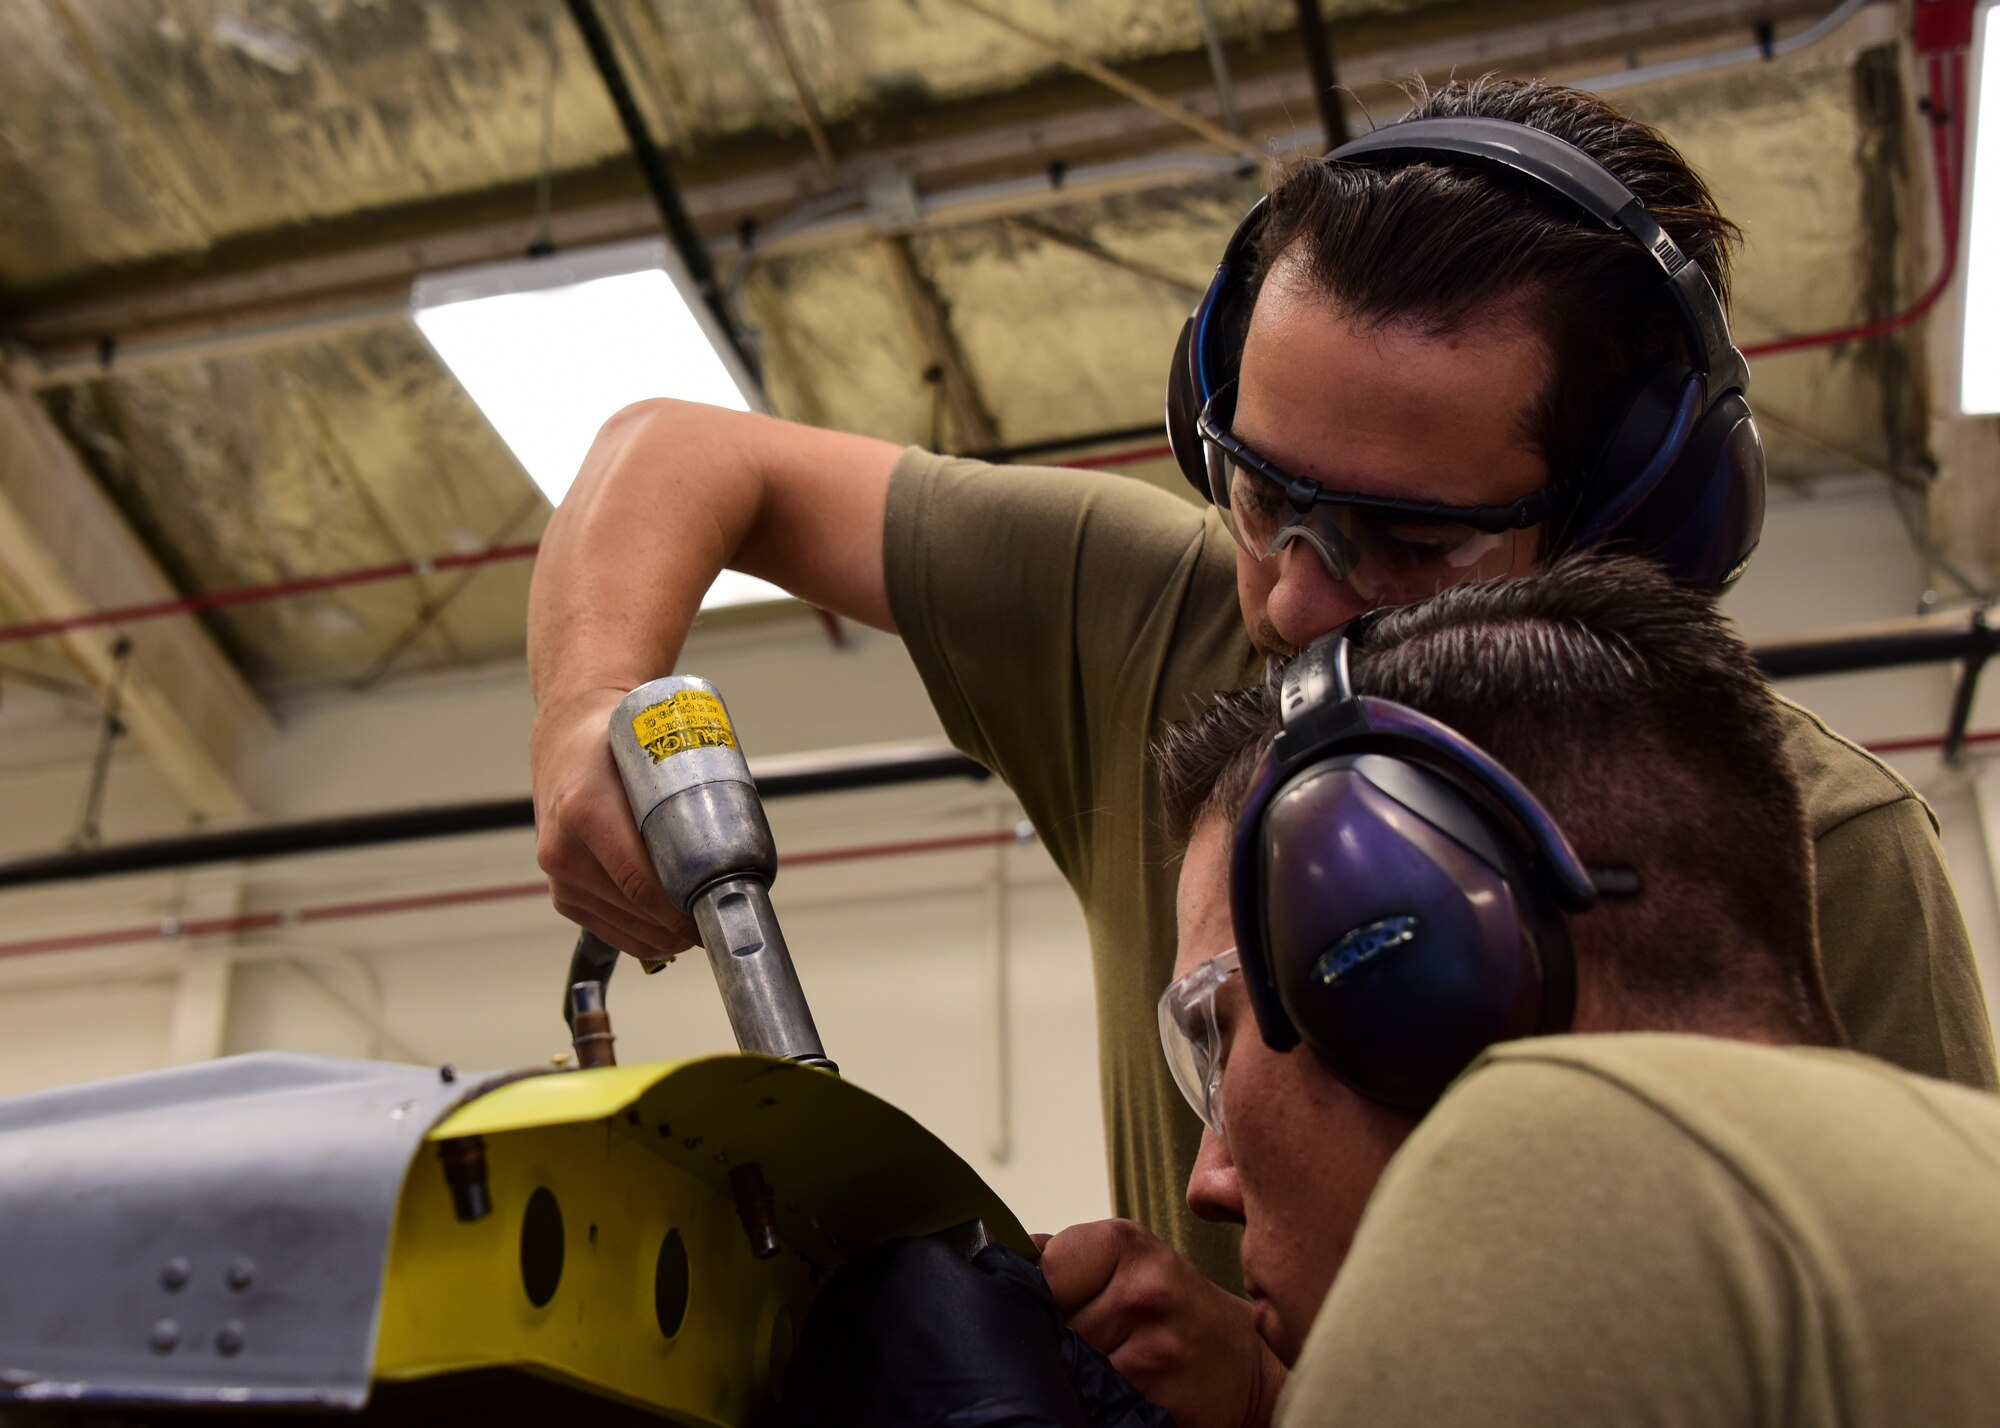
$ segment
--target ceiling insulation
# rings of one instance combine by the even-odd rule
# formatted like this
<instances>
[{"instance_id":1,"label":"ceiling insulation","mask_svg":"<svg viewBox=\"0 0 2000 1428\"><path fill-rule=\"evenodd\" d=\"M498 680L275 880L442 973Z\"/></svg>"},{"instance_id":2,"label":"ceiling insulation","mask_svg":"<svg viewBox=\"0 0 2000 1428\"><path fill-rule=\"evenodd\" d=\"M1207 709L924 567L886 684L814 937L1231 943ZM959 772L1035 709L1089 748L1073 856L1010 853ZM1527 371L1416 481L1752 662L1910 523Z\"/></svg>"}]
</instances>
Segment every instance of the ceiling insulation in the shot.
<instances>
[{"instance_id":1,"label":"ceiling insulation","mask_svg":"<svg viewBox=\"0 0 2000 1428\"><path fill-rule=\"evenodd\" d=\"M421 4L334 0L247 4L237 0L156 0L152 3L106 3L102 0L26 0L0 7L0 183L11 199L0 211L0 287L30 288L92 269L205 249L226 235L304 225L342 214L485 187L538 171L548 59L541 5L495 0ZM554 95L555 167L582 166L623 150L624 140L572 28L553 13L561 78Z\"/></svg>"},{"instance_id":2,"label":"ceiling insulation","mask_svg":"<svg viewBox=\"0 0 2000 1428\"><path fill-rule=\"evenodd\" d=\"M407 322L391 322L341 339L104 378L50 395L51 408L70 438L180 589L208 591L535 538L548 510L510 453ZM241 607L206 616L235 660L256 681L348 678L366 674L400 631L456 578L432 576ZM485 661L520 653L526 562L483 568L399 663L399 670Z\"/></svg>"},{"instance_id":3,"label":"ceiling insulation","mask_svg":"<svg viewBox=\"0 0 2000 1428\"><path fill-rule=\"evenodd\" d=\"M551 0L13 0L0 12L0 176L0 289L29 290L102 268L207 250L219 240L532 180L541 169L545 102L553 119L555 173L588 168L625 153L625 140L572 24ZM946 0L773 0L821 110L836 121L1019 88L1060 68L1052 58ZM604 0L656 133L685 153L746 132L798 133L800 105L751 9L737 0ZM1201 47L1195 6L1144 0L1037 0L1013 7L1018 20L1084 52L1124 62ZM1236 38L1290 27L1291 0L1214 0L1219 23ZM1418 8L1419 0L1331 5L1334 15Z\"/></svg>"},{"instance_id":4,"label":"ceiling insulation","mask_svg":"<svg viewBox=\"0 0 2000 1428\"><path fill-rule=\"evenodd\" d=\"M833 123L1011 90L1065 73L1050 53L996 26L953 0L771 0L820 112ZM649 23L644 57L658 67L664 86L684 98L678 119L696 135L720 136L797 128L800 113L782 64L749 6L713 0L651 0L634 11ZM1199 9L1189 0L1016 0L999 8L1017 26L1114 66L1202 49ZM1250 42L1277 34L1289 41L1297 16L1294 0L1210 0L1219 30L1226 39ZM1321 7L1330 20L1414 10L1453 0L1332 0Z\"/></svg>"},{"instance_id":5,"label":"ceiling insulation","mask_svg":"<svg viewBox=\"0 0 2000 1428\"><path fill-rule=\"evenodd\" d=\"M1839 328L1891 313L1912 294L1898 293L1898 196L1883 176L1900 140L1899 119L1908 100L1897 78L1894 50L1884 48L1853 57L1830 48L1773 65L1718 73L1620 97L1626 110L1662 128L1711 182L1720 206L1743 227L1732 314L1736 341L1746 346L1778 337ZM1766 357L1755 364L1751 399L1762 417L1776 478L1800 477L1843 464L1842 450L1862 453L1878 464L1909 453L1922 439L1904 391L1905 352L1897 342L1864 342Z\"/></svg>"},{"instance_id":6,"label":"ceiling insulation","mask_svg":"<svg viewBox=\"0 0 2000 1428\"><path fill-rule=\"evenodd\" d=\"M1033 442L1139 424L1160 418L1169 356L1194 299L1190 292L1011 226L983 224L926 235L915 245L952 312L953 323L1005 443ZM1227 235L1257 193L1254 185L1226 184L1209 188L1126 196L1071 211L1055 210L1038 216L1038 225L1083 237L1109 255L1140 261L1150 269L1204 287Z\"/></svg>"}]
</instances>

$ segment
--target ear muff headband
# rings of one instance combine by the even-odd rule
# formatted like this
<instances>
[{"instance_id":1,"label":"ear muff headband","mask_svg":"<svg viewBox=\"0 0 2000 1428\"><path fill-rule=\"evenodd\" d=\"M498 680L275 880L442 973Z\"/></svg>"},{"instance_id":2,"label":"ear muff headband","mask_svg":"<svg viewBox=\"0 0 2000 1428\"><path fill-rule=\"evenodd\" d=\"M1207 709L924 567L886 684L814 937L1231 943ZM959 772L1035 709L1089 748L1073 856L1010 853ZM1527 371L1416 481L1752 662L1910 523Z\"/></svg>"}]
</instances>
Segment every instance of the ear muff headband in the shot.
<instances>
[{"instance_id":1,"label":"ear muff headband","mask_svg":"<svg viewBox=\"0 0 2000 1428\"><path fill-rule=\"evenodd\" d=\"M1722 307L1702 267L1690 261L1648 212L1642 199L1605 167L1566 140L1545 131L1511 121L1485 117L1417 119L1385 126L1328 154L1329 161L1359 162L1377 158L1469 164L1522 175L1558 193L1609 229L1628 233L1662 271L1665 287L1711 403L1727 391L1747 388L1748 365L1731 340Z\"/></svg>"},{"instance_id":2,"label":"ear muff headband","mask_svg":"<svg viewBox=\"0 0 2000 1428\"><path fill-rule=\"evenodd\" d=\"M1626 184L1583 151L1548 132L1500 118L1417 118L1385 126L1330 153L1328 160L1389 165L1427 160L1510 172L1555 193L1607 228L1626 233L1656 265L1694 366L1672 378L1657 398L1651 386L1672 371L1645 378L1587 473L1587 498L1561 547L1583 549L1615 536L1693 584L1724 590L1740 576L1756 546L1762 517L1763 455L1747 405L1748 365L1729 335L1726 316L1705 272L1683 254ZM1206 293L1182 331L1169 375L1165 418L1169 442L1185 478L1206 502L1209 481L1195 419L1216 390L1232 377L1258 239L1269 215L1261 199L1237 227ZM1721 529L1684 530L1696 511L1723 512ZM1681 516L1678 521L1649 517L1647 503L1656 493Z\"/></svg>"},{"instance_id":3,"label":"ear muff headband","mask_svg":"<svg viewBox=\"0 0 2000 1428\"><path fill-rule=\"evenodd\" d=\"M1566 1028L1575 992L1566 939L1554 911L1581 912L1597 903L1598 885L1554 820L1534 796L1477 745L1426 715L1393 702L1354 695L1347 671L1348 639L1339 632L1316 641L1287 668L1281 698L1283 728L1260 764L1233 835L1230 869L1230 900L1244 980L1262 1036L1274 1050L1289 1051L1302 1041L1301 1030L1284 1004L1280 972L1265 941L1265 814L1286 791L1330 764L1357 755L1382 754L1434 773L1478 810L1467 814L1505 832L1514 848L1515 875L1533 885L1516 890L1530 901L1547 897L1555 925L1543 945L1534 949L1548 964L1536 969L1545 1003L1537 1024L1540 1029ZM1356 1077L1339 1065L1337 1054L1326 1059L1365 1093L1380 1095L1380 1086L1398 1081L1395 1070ZM1422 1037L1423 1026L1412 1026L1411 1036Z\"/></svg>"},{"instance_id":4,"label":"ear muff headband","mask_svg":"<svg viewBox=\"0 0 2000 1428\"><path fill-rule=\"evenodd\" d=\"M1354 693L1348 662L1353 637L1374 620L1364 617L1341 631L1317 640L1287 665L1280 693L1282 727L1265 757L1275 779L1283 779L1336 753L1381 752L1406 755L1473 784L1514 821L1553 880L1553 889L1565 910L1583 911L1596 904L1597 890L1593 878L1552 816L1524 786L1479 746L1442 723L1408 706Z\"/></svg>"}]
</instances>

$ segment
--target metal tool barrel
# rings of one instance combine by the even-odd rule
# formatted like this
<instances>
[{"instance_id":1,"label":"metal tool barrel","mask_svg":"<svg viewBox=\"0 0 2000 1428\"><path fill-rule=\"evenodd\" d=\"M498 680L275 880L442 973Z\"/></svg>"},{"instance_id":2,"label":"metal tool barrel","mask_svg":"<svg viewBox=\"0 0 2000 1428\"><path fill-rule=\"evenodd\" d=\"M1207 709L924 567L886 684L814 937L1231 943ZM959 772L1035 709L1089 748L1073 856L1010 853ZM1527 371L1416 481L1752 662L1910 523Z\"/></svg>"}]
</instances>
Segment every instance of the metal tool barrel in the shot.
<instances>
[{"instance_id":1,"label":"metal tool barrel","mask_svg":"<svg viewBox=\"0 0 2000 1428\"><path fill-rule=\"evenodd\" d=\"M637 687L620 702L610 721L611 750L655 872L670 901L697 924L740 1048L830 1068L767 891L776 871L775 844L761 803L722 700L712 684L690 676L670 676Z\"/></svg>"}]
</instances>

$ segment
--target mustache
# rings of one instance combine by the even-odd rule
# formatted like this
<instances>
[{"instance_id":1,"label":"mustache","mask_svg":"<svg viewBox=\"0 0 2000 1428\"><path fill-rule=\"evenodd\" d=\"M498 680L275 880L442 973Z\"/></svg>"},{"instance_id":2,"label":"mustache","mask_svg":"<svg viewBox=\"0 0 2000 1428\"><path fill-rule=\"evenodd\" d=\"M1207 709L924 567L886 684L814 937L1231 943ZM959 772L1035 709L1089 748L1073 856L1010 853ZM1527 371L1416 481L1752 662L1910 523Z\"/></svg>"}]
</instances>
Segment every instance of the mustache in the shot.
<instances>
[{"instance_id":1,"label":"mustache","mask_svg":"<svg viewBox=\"0 0 2000 1428\"><path fill-rule=\"evenodd\" d=\"M1267 617L1260 617L1252 634L1252 645L1270 659L1282 662L1290 660L1299 653L1299 648L1284 639Z\"/></svg>"}]
</instances>

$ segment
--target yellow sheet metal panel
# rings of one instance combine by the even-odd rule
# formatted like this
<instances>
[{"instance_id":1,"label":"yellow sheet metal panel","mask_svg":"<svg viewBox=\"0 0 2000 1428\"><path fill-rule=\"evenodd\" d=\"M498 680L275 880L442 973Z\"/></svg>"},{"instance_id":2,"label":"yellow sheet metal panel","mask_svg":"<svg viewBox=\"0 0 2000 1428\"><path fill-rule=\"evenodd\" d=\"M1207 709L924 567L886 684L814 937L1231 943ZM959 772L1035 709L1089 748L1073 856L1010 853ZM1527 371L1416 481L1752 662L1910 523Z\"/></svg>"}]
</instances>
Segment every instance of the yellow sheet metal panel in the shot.
<instances>
[{"instance_id":1,"label":"yellow sheet metal panel","mask_svg":"<svg viewBox=\"0 0 2000 1428\"><path fill-rule=\"evenodd\" d=\"M746 1052L660 1065L618 1067L529 1078L502 1087L460 1109L432 1131L431 1140L606 1118L721 1196L729 1197L728 1173L733 1166L758 1162L775 1194L780 1232L786 1243L821 1264L837 1263L855 1249L901 1235L928 1233L976 1218L985 1221L990 1237L1025 1254L1033 1251L1026 1231L971 1167L911 1117L843 1077Z\"/></svg>"},{"instance_id":2,"label":"yellow sheet metal panel","mask_svg":"<svg viewBox=\"0 0 2000 1428\"><path fill-rule=\"evenodd\" d=\"M461 1106L432 1129L428 1138L432 1142L473 1135L490 1136L500 1132L605 1119L631 1106L639 1097L689 1063L653 1063L530 1075L508 1083Z\"/></svg>"},{"instance_id":3,"label":"yellow sheet metal panel","mask_svg":"<svg viewBox=\"0 0 2000 1428\"><path fill-rule=\"evenodd\" d=\"M402 1380L486 1367L521 1367L700 1426L751 1423L767 1404L816 1289L842 1261L892 1237L933 1232L978 1218L995 1241L1030 1253L1026 1231L969 1166L903 1112L838 1076L765 1057L735 1054L673 1065L622 1067L534 1077L501 1087L459 1109L432 1130L431 1143L477 1134L484 1139L493 1213L475 1223L457 1221L434 1148L419 1156L405 1185L389 1262L377 1348L377 1380ZM754 1162L772 1189L782 1251L770 1261L754 1259L729 1187L730 1170Z\"/></svg>"},{"instance_id":4,"label":"yellow sheet metal panel","mask_svg":"<svg viewBox=\"0 0 2000 1428\"><path fill-rule=\"evenodd\" d=\"M406 1184L387 1274L377 1352L377 1380L404 1380L478 1368L517 1366L699 1425L745 1424L766 1401L811 1294L811 1268L795 1254L761 1262L754 1259L732 1204L613 1126L599 1121L507 1132L486 1142L494 1212L475 1224L457 1221L433 1152L419 1157Z\"/></svg>"}]
</instances>

